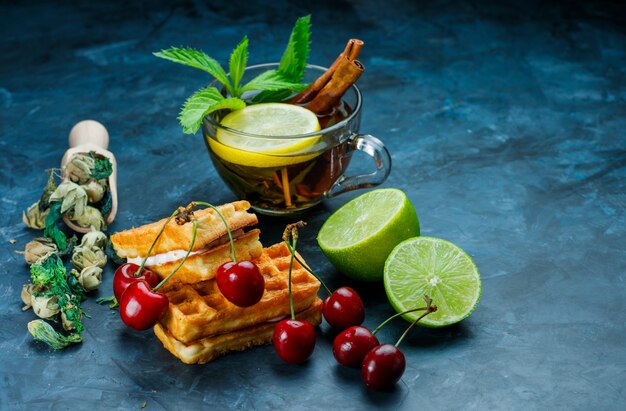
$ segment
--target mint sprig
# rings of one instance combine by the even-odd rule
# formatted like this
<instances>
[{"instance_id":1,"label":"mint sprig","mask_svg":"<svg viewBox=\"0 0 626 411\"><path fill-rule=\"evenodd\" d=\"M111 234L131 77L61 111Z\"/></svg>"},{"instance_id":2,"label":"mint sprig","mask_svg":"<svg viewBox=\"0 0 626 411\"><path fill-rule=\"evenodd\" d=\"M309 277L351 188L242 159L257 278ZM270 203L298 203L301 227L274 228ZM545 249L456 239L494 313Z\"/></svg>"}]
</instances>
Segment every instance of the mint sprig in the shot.
<instances>
[{"instance_id":1,"label":"mint sprig","mask_svg":"<svg viewBox=\"0 0 626 411\"><path fill-rule=\"evenodd\" d=\"M178 119L183 128L183 132L187 134L195 134L199 128L204 117L212 112L223 109L227 109L236 110L246 108L246 103L238 97L225 98L215 87L207 87L198 91L186 100L182 107Z\"/></svg>"},{"instance_id":2,"label":"mint sprig","mask_svg":"<svg viewBox=\"0 0 626 411\"><path fill-rule=\"evenodd\" d=\"M248 39L246 35L233 51L230 57L229 62L230 77L232 81L232 87L235 92L230 94L239 97L242 91L239 90L239 84L243 76L247 64L248 50Z\"/></svg>"},{"instance_id":3,"label":"mint sprig","mask_svg":"<svg viewBox=\"0 0 626 411\"><path fill-rule=\"evenodd\" d=\"M210 74L221 83L226 86L229 93L233 94L232 86L227 74L218 62L201 51L189 48L172 48L153 53L155 56L181 64L185 65L205 71Z\"/></svg>"},{"instance_id":4,"label":"mint sprig","mask_svg":"<svg viewBox=\"0 0 626 411\"><path fill-rule=\"evenodd\" d=\"M279 66L277 71L291 81L298 82L302 81L310 50L310 14L298 19L295 24L293 29L287 46L280 61Z\"/></svg>"},{"instance_id":5,"label":"mint sprig","mask_svg":"<svg viewBox=\"0 0 626 411\"><path fill-rule=\"evenodd\" d=\"M216 87L207 87L198 91L186 100L182 107L178 118L185 134L193 134L197 132L205 116L217 110L225 109L236 110L244 108L247 104L242 97L245 92L258 90L260 92L251 99L251 103L274 101L281 101L293 92L299 92L306 88L307 84L301 84L309 53L310 39L310 15L298 19L295 24L277 70L269 70L262 73L243 85L241 83L248 59L248 38L245 36L232 52L229 59L229 75L217 61L201 51L190 48L171 48L153 53L157 57L205 71L211 75L224 86L228 96L224 96Z\"/></svg>"},{"instance_id":6,"label":"mint sprig","mask_svg":"<svg viewBox=\"0 0 626 411\"><path fill-rule=\"evenodd\" d=\"M298 82L291 81L281 73L275 70L268 70L255 77L242 88L242 92L254 90L275 91L283 90L300 91L307 87L305 85Z\"/></svg>"},{"instance_id":7,"label":"mint sprig","mask_svg":"<svg viewBox=\"0 0 626 411\"><path fill-rule=\"evenodd\" d=\"M310 15L300 18L296 21L287 46L281 58L277 71L289 81L296 83L301 82L304 75L305 68L308 60L310 48ZM302 91L307 85L297 90L285 88L276 90L268 90L260 92L252 98L252 103L259 103L277 101L281 101L289 97L293 91Z\"/></svg>"}]
</instances>

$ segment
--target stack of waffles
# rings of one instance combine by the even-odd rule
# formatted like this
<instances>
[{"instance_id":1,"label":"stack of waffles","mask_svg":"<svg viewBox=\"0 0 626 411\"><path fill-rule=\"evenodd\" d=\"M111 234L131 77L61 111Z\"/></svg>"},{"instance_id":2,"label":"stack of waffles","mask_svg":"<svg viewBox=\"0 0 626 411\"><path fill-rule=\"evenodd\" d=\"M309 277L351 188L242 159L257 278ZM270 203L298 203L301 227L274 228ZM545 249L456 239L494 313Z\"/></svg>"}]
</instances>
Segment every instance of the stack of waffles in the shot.
<instances>
[{"instance_id":1,"label":"stack of waffles","mask_svg":"<svg viewBox=\"0 0 626 411\"><path fill-rule=\"evenodd\" d=\"M245 200L218 207L232 231L238 260L252 260L258 267L265 280L265 289L262 299L255 305L243 308L230 303L220 292L214 278L219 266L231 260L231 250L225 226L215 211L209 208L194 212L198 223L197 238L191 255L160 291L169 298L168 311L154 329L156 336L171 353L187 364L206 363L231 351L238 351L271 342L275 324L290 315L288 288L288 277L291 255L285 243L279 243L264 249L259 240L260 229L245 230L258 222L257 217L248 211L250 206ZM174 221L170 221L146 262L146 267L162 278L168 275L182 260L191 241L192 233L192 224L179 225ZM310 321L315 326L321 322L322 301L316 296L320 286L317 279L295 260L292 271L292 288L296 318ZM139 263L148 252L149 248L165 221L161 221L111 235L111 241L117 254L131 262Z\"/></svg>"}]
</instances>

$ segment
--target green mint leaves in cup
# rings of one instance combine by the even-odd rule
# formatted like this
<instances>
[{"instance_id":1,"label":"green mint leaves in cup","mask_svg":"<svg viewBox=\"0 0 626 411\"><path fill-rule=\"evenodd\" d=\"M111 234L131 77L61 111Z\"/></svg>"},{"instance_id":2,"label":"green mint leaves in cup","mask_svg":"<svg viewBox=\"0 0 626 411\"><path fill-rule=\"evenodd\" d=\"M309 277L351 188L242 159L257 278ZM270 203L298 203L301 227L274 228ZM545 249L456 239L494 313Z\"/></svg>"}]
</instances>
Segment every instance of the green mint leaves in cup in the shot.
<instances>
[{"instance_id":1,"label":"green mint leaves in cup","mask_svg":"<svg viewBox=\"0 0 626 411\"><path fill-rule=\"evenodd\" d=\"M293 29L287 46L277 69L268 70L258 75L245 84L241 84L248 58L248 37L244 37L232 52L229 61L228 74L216 60L201 51L190 48L171 48L153 53L158 57L191 67L205 71L223 85L225 93L212 86L201 89L188 98L183 105L178 119L185 134L195 134L200 127L203 118L210 113L223 109L238 110L251 103L272 102L282 101L293 93L306 89L306 84L301 84L309 54L310 42L310 16L304 16L297 20ZM248 99L244 94L251 91L259 91Z\"/></svg>"}]
</instances>

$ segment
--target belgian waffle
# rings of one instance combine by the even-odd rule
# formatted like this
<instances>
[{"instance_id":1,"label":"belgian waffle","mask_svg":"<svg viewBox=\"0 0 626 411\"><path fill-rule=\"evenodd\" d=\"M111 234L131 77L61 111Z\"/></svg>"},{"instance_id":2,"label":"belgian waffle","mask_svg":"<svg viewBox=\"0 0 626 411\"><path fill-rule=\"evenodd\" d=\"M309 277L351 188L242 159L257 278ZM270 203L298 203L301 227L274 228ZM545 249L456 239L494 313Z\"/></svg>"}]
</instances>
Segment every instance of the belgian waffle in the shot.
<instances>
[{"instance_id":1,"label":"belgian waffle","mask_svg":"<svg viewBox=\"0 0 626 411\"><path fill-rule=\"evenodd\" d=\"M146 256L150 247L166 220L162 219L156 222L113 234L110 239L118 256L122 258L133 258ZM197 237L193 249L195 251L206 249L213 242L227 235L226 228L221 219L213 209L207 208L193 211L198 223ZM161 236L154 246L151 255L166 253L173 250L186 250L191 242L193 229L191 224L178 225L173 219L165 227ZM217 207L227 221L231 231L235 231L256 224L258 220L255 214L248 212L250 205L247 201L238 201L226 204Z\"/></svg>"},{"instance_id":2,"label":"belgian waffle","mask_svg":"<svg viewBox=\"0 0 626 411\"><path fill-rule=\"evenodd\" d=\"M204 364L232 351L241 351L254 346L263 345L271 343L273 338L273 331L277 322L265 322L256 325L224 334L208 337L186 344L178 340L162 325L158 324L154 327L154 331L159 340L163 343L164 347L183 362L189 364ZM303 311L295 315L297 319L309 321L314 326L320 325L321 321L322 301L317 297L312 305Z\"/></svg>"},{"instance_id":3,"label":"belgian waffle","mask_svg":"<svg viewBox=\"0 0 626 411\"><path fill-rule=\"evenodd\" d=\"M193 284L199 283L203 281L213 279L219 266L232 260L230 243L227 243L219 245L199 254L190 255L178 270L164 286L163 292L174 287L176 283ZM236 255L240 260L252 260L259 257L262 253L263 249L262 245L259 240L260 230L254 229L234 239ZM160 279L164 278L168 275L179 265L180 261L175 261L156 265L146 265L146 267L157 274Z\"/></svg>"},{"instance_id":4,"label":"belgian waffle","mask_svg":"<svg viewBox=\"0 0 626 411\"><path fill-rule=\"evenodd\" d=\"M291 255L285 243L283 242L264 249L260 257L254 260L265 279L265 291L261 300L251 307L238 307L226 300L220 292L214 280L205 281L195 284L177 284L165 292L169 300L169 307L161 322L161 328L165 328L170 336L183 343L188 343L207 337L228 333L268 322L280 320L290 315L288 288L288 274ZM320 285L319 281L294 260L292 274L292 291L294 299L294 308L296 312L304 311L315 302Z\"/></svg>"}]
</instances>

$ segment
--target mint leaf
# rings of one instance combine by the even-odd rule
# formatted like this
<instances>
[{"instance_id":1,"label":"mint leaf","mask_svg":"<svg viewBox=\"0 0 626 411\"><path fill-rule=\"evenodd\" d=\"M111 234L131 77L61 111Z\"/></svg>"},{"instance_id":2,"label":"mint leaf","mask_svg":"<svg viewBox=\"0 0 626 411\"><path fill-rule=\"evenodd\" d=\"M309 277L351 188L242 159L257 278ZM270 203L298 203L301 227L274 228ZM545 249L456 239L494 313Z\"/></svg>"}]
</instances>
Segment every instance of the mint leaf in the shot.
<instances>
[{"instance_id":1,"label":"mint leaf","mask_svg":"<svg viewBox=\"0 0 626 411\"><path fill-rule=\"evenodd\" d=\"M221 83L226 86L227 89L232 96L234 90L225 71L218 62L201 51L189 48L172 48L153 53L157 57L172 61L181 64L196 68L207 72L217 79Z\"/></svg>"},{"instance_id":2,"label":"mint leaf","mask_svg":"<svg viewBox=\"0 0 626 411\"><path fill-rule=\"evenodd\" d=\"M248 39L245 35L241 42L236 47L231 54L229 64L230 76L232 83L234 93L230 94L235 97L240 97L239 88L239 84L244 73L247 64L248 50Z\"/></svg>"},{"instance_id":3,"label":"mint leaf","mask_svg":"<svg viewBox=\"0 0 626 411\"><path fill-rule=\"evenodd\" d=\"M246 91L253 90L275 91L282 90L300 91L307 87L306 85L291 81L275 70L269 70L262 73L249 82L241 89L242 93Z\"/></svg>"},{"instance_id":4,"label":"mint leaf","mask_svg":"<svg viewBox=\"0 0 626 411\"><path fill-rule=\"evenodd\" d=\"M281 102L287 99L293 95L293 92L289 90L279 90L277 91L263 91L259 93L252 97L251 102L253 104L265 103L270 102Z\"/></svg>"},{"instance_id":5,"label":"mint leaf","mask_svg":"<svg viewBox=\"0 0 626 411\"><path fill-rule=\"evenodd\" d=\"M280 61L277 71L287 79L293 82L300 82L303 77L309 54L310 48L310 15L301 17L296 21L287 46ZM263 91L252 98L253 103L258 103L282 101L290 97L292 93L292 89L283 89L272 91Z\"/></svg>"},{"instance_id":6,"label":"mint leaf","mask_svg":"<svg viewBox=\"0 0 626 411\"><path fill-rule=\"evenodd\" d=\"M180 123L183 127L184 134L195 134L199 128L204 117L208 114L217 110L224 109L238 110L244 108L247 104L242 100L236 97L230 98L226 98L214 87L208 87L200 90L195 93L185 101L178 118Z\"/></svg>"},{"instance_id":7,"label":"mint leaf","mask_svg":"<svg viewBox=\"0 0 626 411\"><path fill-rule=\"evenodd\" d=\"M296 21L290 37L289 42L283 54L277 71L293 82L300 82L303 77L309 54L310 48L310 15L301 17Z\"/></svg>"}]
</instances>

